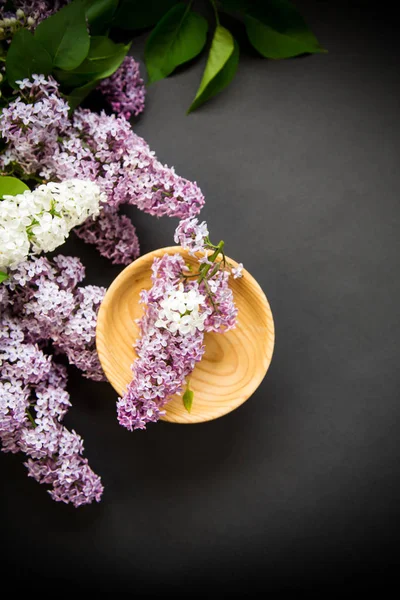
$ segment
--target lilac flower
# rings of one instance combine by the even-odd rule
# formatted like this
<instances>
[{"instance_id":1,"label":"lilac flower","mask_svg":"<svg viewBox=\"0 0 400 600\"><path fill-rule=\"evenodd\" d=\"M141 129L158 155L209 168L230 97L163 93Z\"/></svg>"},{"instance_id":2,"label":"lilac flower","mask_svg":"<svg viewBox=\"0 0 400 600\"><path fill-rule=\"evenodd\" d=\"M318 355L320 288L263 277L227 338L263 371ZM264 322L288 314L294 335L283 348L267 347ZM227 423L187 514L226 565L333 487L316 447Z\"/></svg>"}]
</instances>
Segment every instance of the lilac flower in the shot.
<instances>
[{"instance_id":1,"label":"lilac flower","mask_svg":"<svg viewBox=\"0 0 400 600\"><path fill-rule=\"evenodd\" d=\"M204 252L207 238L209 234L206 222L204 220L200 225L197 218L188 218L181 220L175 232L174 239L175 243L181 245L184 249L188 250L190 255L193 255L197 252Z\"/></svg>"},{"instance_id":2,"label":"lilac flower","mask_svg":"<svg viewBox=\"0 0 400 600\"><path fill-rule=\"evenodd\" d=\"M5 170L13 163L17 163L21 169L27 173L35 173L40 171L42 166L57 150L59 137L70 125L68 117L68 104L58 95L58 85L52 77L46 78L42 75L32 75L32 81L25 79L19 82L19 88L20 92L16 99L3 108L0 120L0 134L8 143L1 159L2 166Z\"/></svg>"},{"instance_id":3,"label":"lilac flower","mask_svg":"<svg viewBox=\"0 0 400 600\"><path fill-rule=\"evenodd\" d=\"M220 270L211 278L207 279L207 284L212 295L207 297L207 303L212 306L212 312L208 316L205 322L205 327L206 331L211 332L224 333L235 328L237 324L237 315L238 311L234 301L233 293L229 286L229 272L224 270Z\"/></svg>"},{"instance_id":4,"label":"lilac flower","mask_svg":"<svg viewBox=\"0 0 400 600\"><path fill-rule=\"evenodd\" d=\"M14 195L5 195L0 205L0 268L14 266L25 259L29 252L36 253L52 251L64 242L71 228L81 224L89 218L93 219L100 213L99 204L106 199L95 182L76 179L72 179L59 183L50 182L46 185L40 185L34 191L27 190L20 194Z\"/></svg>"},{"instance_id":5,"label":"lilac flower","mask_svg":"<svg viewBox=\"0 0 400 600\"><path fill-rule=\"evenodd\" d=\"M205 200L197 185L177 175L174 170L159 161L144 140L135 134L126 118L103 114L99 115L88 110L78 109L68 119L68 105L59 95L57 82L35 75L32 82L25 80L20 84L20 95L5 108L0 116L0 133L7 142L6 148L0 155L0 167L5 173L11 172L16 164L26 173L45 180L62 181L75 178L95 181L108 198L102 208L116 211L121 204L132 204L154 216L169 216L181 218L193 217L200 211ZM79 231L85 241L95 242L99 250L116 262L127 263L129 257L134 256L137 242L132 230L126 231L120 248L110 252L110 228L107 224L114 217L104 217L100 226L86 225ZM127 219L121 219L118 223L119 228L127 229ZM117 223L117 216L111 226ZM132 235L130 242L127 235Z\"/></svg>"},{"instance_id":6,"label":"lilac flower","mask_svg":"<svg viewBox=\"0 0 400 600\"><path fill-rule=\"evenodd\" d=\"M81 369L83 373L86 377L96 381L104 381L104 374L100 365L95 346L95 335L97 319L97 313L105 293L105 288L91 285L76 289L75 294L75 306L73 311L68 317L62 329L57 331L53 331L52 336L53 344L56 350L65 353L70 363Z\"/></svg>"},{"instance_id":7,"label":"lilac flower","mask_svg":"<svg viewBox=\"0 0 400 600\"><path fill-rule=\"evenodd\" d=\"M91 286L76 288L77 283L83 278L83 268L77 258L57 256L52 263L43 257L24 262L12 271L3 286L7 293L2 294L0 300L0 441L4 452L24 452L28 458L26 463L28 474L40 482L51 486L49 493L54 500L71 503L76 506L100 500L103 489L100 478L91 470L86 459L82 458L83 442L79 435L66 429L61 422L71 403L66 388L66 368L58 365L36 344L31 342L35 339L44 346L48 339L55 339L58 328L59 345L67 352L74 350L79 356L81 367L87 369L87 376L97 378L99 365L95 365L93 348L95 313L104 290Z\"/></svg>"},{"instance_id":8,"label":"lilac flower","mask_svg":"<svg viewBox=\"0 0 400 600\"><path fill-rule=\"evenodd\" d=\"M105 208L98 219L92 222L87 220L85 224L74 231L82 240L95 246L101 255L109 259L114 264L123 264L128 265L140 255L139 242L137 237L135 228L130 219L126 215L121 215L115 210Z\"/></svg>"},{"instance_id":9,"label":"lilac flower","mask_svg":"<svg viewBox=\"0 0 400 600\"><path fill-rule=\"evenodd\" d=\"M230 273L237 277L241 274L241 264L234 271L227 262L223 250L224 245L222 241L216 246L209 241L207 223L199 223L197 218L187 218L180 222L175 232L175 242L197 257L196 266L190 270L180 254L167 255L155 259L152 266L152 288L141 293L141 301L145 306L145 312L139 322L140 336L136 344L137 358L132 367L132 379L122 397L118 400L117 409L119 423L129 429L144 429L148 423L157 421L165 412L163 408L173 395L181 393L186 380L204 353L204 332L225 333L236 326L237 310L229 283Z\"/></svg>"},{"instance_id":10,"label":"lilac flower","mask_svg":"<svg viewBox=\"0 0 400 600\"><path fill-rule=\"evenodd\" d=\"M117 403L119 423L130 430L145 428L148 422L155 422L164 414L163 407L170 397L181 392L186 378L192 371L196 363L201 360L205 349L203 344L204 332L198 327L192 327L188 333L181 333L162 326L158 323L163 300L171 297L173 302L184 302L187 311L187 301L192 301L193 310L198 307L199 291L196 283L191 283L187 296L183 298L177 297L176 292L181 272L185 270L185 263L180 255L166 256L154 260L152 278L153 286L150 291L142 293L141 299L146 305L146 311L140 322L141 336L136 347L138 358L132 366L133 378L124 395Z\"/></svg>"},{"instance_id":11,"label":"lilac flower","mask_svg":"<svg viewBox=\"0 0 400 600\"><path fill-rule=\"evenodd\" d=\"M234 279L241 278L243 275L243 265L244 264L240 263L236 266L238 267L232 267L231 271L233 275Z\"/></svg>"},{"instance_id":12,"label":"lilac flower","mask_svg":"<svg viewBox=\"0 0 400 600\"><path fill-rule=\"evenodd\" d=\"M132 115L137 116L144 110L145 90L144 82L140 75L140 65L131 56L127 56L117 71L110 77L104 80L99 84L98 88L104 96L114 112L128 120L130 119Z\"/></svg>"},{"instance_id":13,"label":"lilac flower","mask_svg":"<svg viewBox=\"0 0 400 600\"><path fill-rule=\"evenodd\" d=\"M104 288L96 286L77 287L77 283L83 279L84 271L83 266L76 257L55 256L53 263L43 257L35 258L19 264L16 268L10 270L9 277L1 286L9 291L5 300L18 318L20 329L24 336L25 341L43 343L51 340L55 351L66 354L70 363L78 367L85 377L98 381L104 380L104 375L102 371L95 347L95 333L98 309L105 292Z\"/></svg>"},{"instance_id":14,"label":"lilac flower","mask_svg":"<svg viewBox=\"0 0 400 600\"><path fill-rule=\"evenodd\" d=\"M108 196L108 204L114 208L122 204L132 204L144 211L156 216L165 215L182 218L193 216L199 212L204 203L204 198L197 185L176 175L174 169L163 165L157 160L145 141L134 133L125 119L107 115L103 112L99 115L86 109L78 109L73 116L73 126L60 144L59 148L52 161L48 161L48 169L41 173L47 177L52 176L62 180L73 177L94 179Z\"/></svg>"}]
</instances>

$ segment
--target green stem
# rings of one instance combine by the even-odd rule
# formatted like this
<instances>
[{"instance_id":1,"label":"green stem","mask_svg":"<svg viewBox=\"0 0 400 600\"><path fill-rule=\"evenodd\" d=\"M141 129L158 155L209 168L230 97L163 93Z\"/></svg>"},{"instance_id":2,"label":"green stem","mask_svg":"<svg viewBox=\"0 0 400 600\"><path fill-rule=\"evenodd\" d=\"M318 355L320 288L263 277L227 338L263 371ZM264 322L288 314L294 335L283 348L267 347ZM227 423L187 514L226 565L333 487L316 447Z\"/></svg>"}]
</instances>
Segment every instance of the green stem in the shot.
<instances>
[{"instance_id":1,"label":"green stem","mask_svg":"<svg viewBox=\"0 0 400 600\"><path fill-rule=\"evenodd\" d=\"M210 0L210 2L213 8L215 16L215 18L217 26L221 25L220 24L220 22L218 12L216 5L215 0Z\"/></svg>"},{"instance_id":2,"label":"green stem","mask_svg":"<svg viewBox=\"0 0 400 600\"><path fill-rule=\"evenodd\" d=\"M221 240L216 248L216 249L213 254L209 257L210 262L213 263L217 257L219 253L223 253L224 241ZM202 272L198 280L198 283L201 283L205 278L212 265L213 264L205 264L204 270L202 270Z\"/></svg>"},{"instance_id":3,"label":"green stem","mask_svg":"<svg viewBox=\"0 0 400 600\"><path fill-rule=\"evenodd\" d=\"M29 410L30 409L26 409L26 413L29 419L34 427L35 429L37 426L37 424L34 419Z\"/></svg>"}]
</instances>

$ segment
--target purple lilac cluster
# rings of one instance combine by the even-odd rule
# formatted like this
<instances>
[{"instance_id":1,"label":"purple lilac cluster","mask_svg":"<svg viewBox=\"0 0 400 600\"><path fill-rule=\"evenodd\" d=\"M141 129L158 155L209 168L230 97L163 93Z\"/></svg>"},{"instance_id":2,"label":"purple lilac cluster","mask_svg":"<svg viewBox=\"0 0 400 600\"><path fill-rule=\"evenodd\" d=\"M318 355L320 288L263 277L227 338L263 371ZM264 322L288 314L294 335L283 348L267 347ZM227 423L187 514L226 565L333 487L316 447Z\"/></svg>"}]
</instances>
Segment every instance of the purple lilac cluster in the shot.
<instances>
[{"instance_id":1,"label":"purple lilac cluster","mask_svg":"<svg viewBox=\"0 0 400 600\"><path fill-rule=\"evenodd\" d=\"M33 76L32 81L24 80L20 83L20 92L15 100L4 109L0 118L0 133L7 143L6 149L0 154L0 167L6 173L24 177L31 175L47 180L60 181L72 178L94 180L106 194L109 213L98 227L85 225L77 233L86 241L95 242L100 251L116 262L126 264L138 256L138 241L132 226L124 236L123 243L115 253L112 249L112 233L114 224L118 223L118 236L127 225L127 219L117 220L115 213L121 204L132 204L151 215L184 218L193 217L200 211L205 200L197 185L175 174L174 169L161 164L145 141L134 133L126 118L103 114L97 114L85 109L77 109L71 118L68 117L68 105L59 95L57 83L50 78L46 79L42 76ZM114 235L114 245L119 239Z\"/></svg>"},{"instance_id":2,"label":"purple lilac cluster","mask_svg":"<svg viewBox=\"0 0 400 600\"><path fill-rule=\"evenodd\" d=\"M184 260L179 254L164 256L160 259L155 259L152 268L152 288L148 291L141 291L141 301L145 306L145 312L140 322L140 337L136 347L138 358L132 366L133 378L123 397L119 399L117 407L119 423L130 430L145 428L148 422L156 422L164 413L162 408L171 396L181 392L185 379L192 371L196 363L201 360L205 350L203 342L204 333L197 329L190 335L170 332L165 328L160 328L155 325L161 308L160 302L178 286L181 273L187 269Z\"/></svg>"},{"instance_id":3,"label":"purple lilac cluster","mask_svg":"<svg viewBox=\"0 0 400 600\"><path fill-rule=\"evenodd\" d=\"M224 256L220 262L210 262L210 250L218 248L209 243L207 226L205 222L199 223L197 218L181 220L175 232L174 241L180 245L192 255L196 255L200 269L204 268L208 269L203 279L200 289L206 292L206 302L210 310L205 323L206 331L223 333L237 327L237 310L234 300L232 291L229 286L229 280L231 273L235 279L242 277L243 264L239 264L236 268L227 264ZM215 256L217 260L219 254Z\"/></svg>"},{"instance_id":4,"label":"purple lilac cluster","mask_svg":"<svg viewBox=\"0 0 400 600\"><path fill-rule=\"evenodd\" d=\"M131 263L133 259L138 257L140 252L139 242L136 234L136 230L131 220L127 216L120 214L117 209L113 209L105 206L97 220L88 220L80 227L75 229L75 233L85 242L94 245L101 255L107 258L114 264L122 264L127 265Z\"/></svg>"},{"instance_id":5,"label":"purple lilac cluster","mask_svg":"<svg viewBox=\"0 0 400 600\"><path fill-rule=\"evenodd\" d=\"M37 481L51 486L49 493L54 500L72 504L76 507L100 500L103 490L100 477L94 473L83 455L83 439L74 431L69 431L61 422L71 404L66 389L66 368L56 363L35 344L28 341L23 327L8 304L13 295L6 288L2 288L0 310L1 319L0 336L0 439L3 452L22 452L29 458L25 464L29 475Z\"/></svg>"},{"instance_id":6,"label":"purple lilac cluster","mask_svg":"<svg viewBox=\"0 0 400 600\"><path fill-rule=\"evenodd\" d=\"M237 277L242 276L242 265L233 268L226 264L225 257L218 252L210 256L207 224L192 218L180 222L175 234L175 241L198 258L199 273L194 273L188 267L180 254L167 255L155 259L152 266L152 289L141 292L141 301L145 306L145 313L139 322L140 334L136 347L138 357L132 366L133 377L123 397L118 400L117 409L119 423L129 429L144 429L147 423L157 421L164 413L163 407L173 395L181 393L186 380L204 353L204 331L224 333L237 325L237 309L228 281L233 269L237 270Z\"/></svg>"},{"instance_id":7,"label":"purple lilac cluster","mask_svg":"<svg viewBox=\"0 0 400 600\"><path fill-rule=\"evenodd\" d=\"M97 313L105 292L105 288L94 286L79 287L77 284L84 278L84 268L78 258L59 255L50 262L46 257L37 257L21 263L16 267L10 269L8 279L1 284L3 299L2 308L5 315L9 315L18 320L25 342L45 346L50 340L55 352L65 354L70 362L81 370L84 376L96 381L104 381L104 376L95 347L95 333Z\"/></svg>"},{"instance_id":8,"label":"purple lilac cluster","mask_svg":"<svg viewBox=\"0 0 400 600\"><path fill-rule=\"evenodd\" d=\"M184 218L196 215L204 205L204 198L197 185L176 175L173 169L161 164L144 140L133 132L130 125L125 119L103 113L97 114L85 109L78 109L73 115L71 127L59 145L58 151L46 164L47 168L43 174L48 178L54 176L62 180L72 176L88 179L95 179L97 183L108 196L108 204L114 208L122 204L132 204L151 215Z\"/></svg>"},{"instance_id":9,"label":"purple lilac cluster","mask_svg":"<svg viewBox=\"0 0 400 600\"><path fill-rule=\"evenodd\" d=\"M69 105L58 95L58 83L50 77L46 79L43 75L33 75L31 80L25 79L19 82L19 92L16 98L7 106L3 108L0 119L0 133L7 143L6 147L1 156L0 164L3 171L13 173L39 174L43 166L58 150L58 138L66 132L70 124L68 116Z\"/></svg>"},{"instance_id":10,"label":"purple lilac cluster","mask_svg":"<svg viewBox=\"0 0 400 600\"><path fill-rule=\"evenodd\" d=\"M132 115L137 116L144 111L145 95L145 87L144 82L140 75L140 65L131 56L127 56L117 71L110 77L104 80L99 84L98 88L112 108L115 113L129 120Z\"/></svg>"}]
</instances>

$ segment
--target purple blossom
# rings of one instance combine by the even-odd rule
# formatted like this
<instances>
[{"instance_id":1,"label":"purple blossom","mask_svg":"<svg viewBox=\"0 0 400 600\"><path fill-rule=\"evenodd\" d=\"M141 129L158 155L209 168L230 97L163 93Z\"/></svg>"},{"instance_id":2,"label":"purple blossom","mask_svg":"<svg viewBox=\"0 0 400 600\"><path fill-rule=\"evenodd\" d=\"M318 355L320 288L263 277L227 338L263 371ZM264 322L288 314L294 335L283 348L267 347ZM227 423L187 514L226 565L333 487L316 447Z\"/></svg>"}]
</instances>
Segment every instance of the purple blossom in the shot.
<instances>
[{"instance_id":1,"label":"purple blossom","mask_svg":"<svg viewBox=\"0 0 400 600\"><path fill-rule=\"evenodd\" d=\"M87 220L84 225L76 229L75 232L82 240L95 246L101 255L111 260L113 264L123 264L128 265L139 256L140 250L135 228L131 221L127 216L119 214L116 210L108 209L106 207L96 221Z\"/></svg>"},{"instance_id":2,"label":"purple blossom","mask_svg":"<svg viewBox=\"0 0 400 600\"><path fill-rule=\"evenodd\" d=\"M174 241L185 249L189 250L189 254L193 255L197 252L206 252L205 246L209 234L206 222L199 223L197 218L189 218L185 219L182 219L176 229L174 237Z\"/></svg>"},{"instance_id":3,"label":"purple blossom","mask_svg":"<svg viewBox=\"0 0 400 600\"><path fill-rule=\"evenodd\" d=\"M156 216L166 216L184 218L196 215L204 204L204 198L197 185L176 175L174 169L163 165L159 162L145 141L133 132L130 125L125 119L103 113L99 115L86 109L77 109L73 116L73 126L60 144L57 153L47 163L47 169L41 173L46 177L55 177L62 180L73 177L93 179L108 196L108 204L114 208L122 204L132 204L144 211Z\"/></svg>"},{"instance_id":4,"label":"purple blossom","mask_svg":"<svg viewBox=\"0 0 400 600\"><path fill-rule=\"evenodd\" d=\"M10 270L9 277L2 285L8 292L6 300L12 313L17 316L20 328L25 340L34 343L45 343L51 339L55 351L66 354L70 363L78 367L85 377L98 381L105 380L95 347L95 333L98 309L105 292L105 288L95 286L77 287L77 283L83 279L84 267L77 258L59 255L54 258L53 263L43 257L35 258L21 263L15 268Z\"/></svg>"},{"instance_id":5,"label":"purple blossom","mask_svg":"<svg viewBox=\"0 0 400 600\"><path fill-rule=\"evenodd\" d=\"M185 379L192 371L196 363L201 360L205 349L203 343L204 333L198 329L191 335L181 335L155 326L160 308L160 302L167 293L175 290L181 272L185 269L185 263L180 255L166 256L154 260L152 278L153 286L150 291L142 293L141 301L146 304L146 311L140 322L141 335L136 346L138 358L132 366L133 378L123 397L119 399L117 407L119 423L129 429L145 429L147 422L155 422L164 414L163 407L172 395L181 392Z\"/></svg>"},{"instance_id":6,"label":"purple blossom","mask_svg":"<svg viewBox=\"0 0 400 600\"><path fill-rule=\"evenodd\" d=\"M57 364L36 345L27 342L23 328L17 318L11 315L12 304L6 309L3 304L0 322L0 437L3 452L24 452L28 458L27 464L28 474L38 481L53 486L49 491L53 499L74 504L78 506L100 500L103 489L100 478L91 470L86 459L82 458L83 442L79 435L66 429L61 422L70 405L69 395L66 391L66 369Z\"/></svg>"},{"instance_id":7,"label":"purple blossom","mask_svg":"<svg viewBox=\"0 0 400 600\"><path fill-rule=\"evenodd\" d=\"M80 229L80 234L86 242L95 242L100 251L115 262L120 261L124 264L135 255L137 243L132 227L128 230L126 218L117 221L116 211L121 204L131 204L152 215L185 218L193 217L200 211L204 203L204 197L197 185L177 175L174 169L162 164L155 156L145 141L134 133L129 123L125 118L103 113L97 114L85 109L75 110L71 118L68 117L68 105L59 95L57 83L50 78L46 79L42 76L33 76L33 82L25 80L21 83L20 95L3 110L0 119L0 133L7 142L6 148L0 155L0 167L5 173L12 172L16 164L26 173L48 180L61 181L72 178L94 180L107 195L107 204L102 208L115 211L113 216L105 216L99 226L89 224ZM124 235L120 245L114 252L110 250L110 219Z\"/></svg>"},{"instance_id":8,"label":"purple blossom","mask_svg":"<svg viewBox=\"0 0 400 600\"><path fill-rule=\"evenodd\" d=\"M231 271L234 279L237 279L243 277L243 265L244 264L240 263L236 266L238 267L232 267Z\"/></svg>"},{"instance_id":9,"label":"purple blossom","mask_svg":"<svg viewBox=\"0 0 400 600\"><path fill-rule=\"evenodd\" d=\"M191 271L179 253L154 259L152 267L152 288L141 292L141 301L145 306L145 312L139 322L140 336L136 343L137 358L132 367L132 379L122 397L118 400L117 409L119 423L130 430L145 428L147 423L157 421L165 412L163 407L173 395L181 393L186 379L204 354L204 332L225 332L236 327L237 309L229 283L231 269L222 251L223 242L215 246L209 241L206 222L199 223L195 217L180 221L175 233L175 242L181 244L191 255L197 255L197 265ZM240 264L236 269L236 276L240 268ZM200 259L196 253L204 255ZM209 256L210 260L202 260Z\"/></svg>"},{"instance_id":10,"label":"purple blossom","mask_svg":"<svg viewBox=\"0 0 400 600\"><path fill-rule=\"evenodd\" d=\"M57 351L65 353L68 358L69 362L81 370L85 377L89 378L96 381L104 381L105 379L97 354L95 343L95 336L98 310L105 293L105 288L89 285L75 290L75 305L74 309L65 322L62 328L52 332L52 339L54 347Z\"/></svg>"},{"instance_id":11,"label":"purple blossom","mask_svg":"<svg viewBox=\"0 0 400 600\"><path fill-rule=\"evenodd\" d=\"M99 84L98 88L104 96L114 112L128 120L130 119L132 115L137 116L144 110L145 92L145 88L143 80L140 75L140 65L131 56L127 56L117 71L110 77L104 80Z\"/></svg>"},{"instance_id":12,"label":"purple blossom","mask_svg":"<svg viewBox=\"0 0 400 600\"><path fill-rule=\"evenodd\" d=\"M22 170L32 174L40 171L42 166L58 150L58 137L69 128L68 105L58 94L58 84L52 77L46 78L42 75L32 75L32 81L25 79L19 82L19 94L16 99L3 108L0 120L0 133L8 144L1 158L1 162L4 169L13 163L17 163Z\"/></svg>"}]
</instances>

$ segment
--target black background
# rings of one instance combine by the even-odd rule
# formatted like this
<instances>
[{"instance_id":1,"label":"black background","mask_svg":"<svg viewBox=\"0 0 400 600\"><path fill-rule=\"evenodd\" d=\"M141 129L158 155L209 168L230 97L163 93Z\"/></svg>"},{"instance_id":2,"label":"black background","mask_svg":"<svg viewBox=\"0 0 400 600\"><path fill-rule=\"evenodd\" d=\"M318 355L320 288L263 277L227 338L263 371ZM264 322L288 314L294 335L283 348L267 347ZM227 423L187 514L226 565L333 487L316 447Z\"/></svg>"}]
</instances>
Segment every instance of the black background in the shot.
<instances>
[{"instance_id":1,"label":"black background","mask_svg":"<svg viewBox=\"0 0 400 600\"><path fill-rule=\"evenodd\" d=\"M3 574L17 585L60 593L62 583L89 590L147 593L248 592L256 582L266 590L360 588L385 585L399 561L397 547L400 498L398 422L400 413L397 349L399 326L399 70L394 15L382 13L384 4L299 2L303 13L329 54L279 61L265 61L243 46L238 74L229 90L188 117L184 116L201 77L203 59L149 89L145 112L135 127L162 161L175 166L178 173L199 183L208 200L202 214L209 224L213 239L225 239L228 254L243 263L261 284L270 302L276 324L276 346L272 364L260 388L242 407L217 421L189 426L160 423L131 434L116 423L115 393L110 385L86 381L72 368L69 389L74 403L64 422L84 437L87 458L106 486L101 503L77 509L52 502L44 487L27 478L22 456L0 455ZM159 220L129 208L144 252L171 244L176 220ZM73 237L64 252L79 255L87 267L87 283L108 285L120 270L98 256L95 250ZM142 57L142 39L132 47L133 56Z\"/></svg>"}]
</instances>

